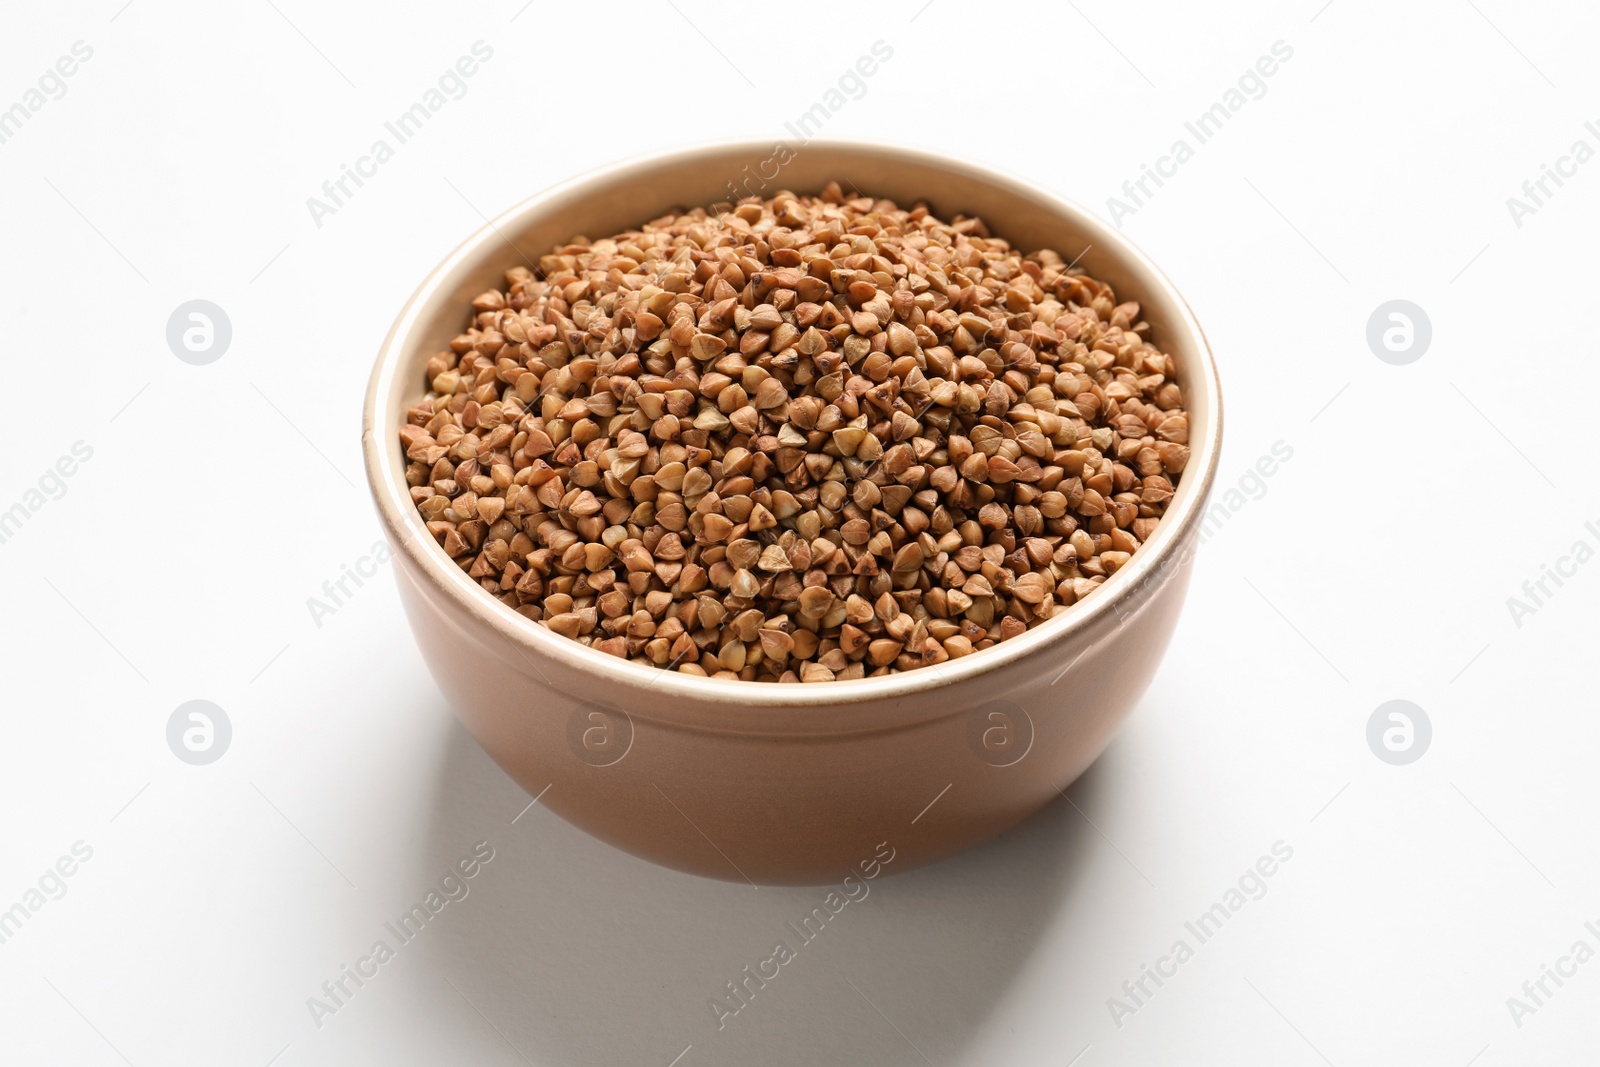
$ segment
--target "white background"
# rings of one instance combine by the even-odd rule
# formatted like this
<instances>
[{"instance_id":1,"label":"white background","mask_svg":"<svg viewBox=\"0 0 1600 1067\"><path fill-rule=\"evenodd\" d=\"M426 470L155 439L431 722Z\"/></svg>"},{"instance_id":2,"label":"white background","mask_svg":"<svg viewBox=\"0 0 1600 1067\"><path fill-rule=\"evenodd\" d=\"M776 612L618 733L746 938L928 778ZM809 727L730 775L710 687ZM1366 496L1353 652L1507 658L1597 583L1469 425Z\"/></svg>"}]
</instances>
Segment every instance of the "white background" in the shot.
<instances>
[{"instance_id":1,"label":"white background","mask_svg":"<svg viewBox=\"0 0 1600 1067\"><path fill-rule=\"evenodd\" d=\"M12 105L80 39L94 54L1 150L0 362L6 397L0 511L16 503L80 439L94 454L0 551L6 731L0 753L0 910L18 902L77 840L94 854L0 951L0 1061L9 1064L709 1064L1580 1064L1600 1043L1600 962L1589 962L1518 1026L1506 1003L1600 921L1594 624L1600 563L1585 565L1518 627L1506 602L1581 539L1600 546L1594 455L1598 162L1587 164L1518 226L1505 203L1600 119L1593 8L1486 0L1017 5L732 3L403 5L101 0L80 5L7 4L0 33L0 108ZM306 604L380 538L358 463L359 404L377 344L416 283L487 215L597 164L714 138L777 137L880 38L894 55L824 133L947 150L1038 183L1099 210L1281 39L1293 58L1123 226L1182 289L1210 334L1225 385L1227 428L1219 495L1281 440L1294 454L1205 544L1184 618L1159 676L1109 752L1061 801L1001 840L932 869L880 880L720 1033L707 1001L822 899L821 889L752 889L662 871L585 837L528 800L457 727L417 655L386 570L318 626ZM480 840L496 851L470 889L319 1029L306 1002ZM305 203L481 38L494 58L343 207L316 227ZM1294 858L1135 1014L1114 1023L1108 1002L1280 839ZM189 699L214 700L233 721L232 747L211 766L186 766L167 749L167 717ZM200 297L226 309L234 340L211 366L180 363L164 340L172 309ZM1391 767L1367 748L1367 718L1391 698L1424 708L1434 740L1419 762ZM1432 346L1407 367L1380 362L1364 336L1373 309L1398 297L1426 309Z\"/></svg>"}]
</instances>

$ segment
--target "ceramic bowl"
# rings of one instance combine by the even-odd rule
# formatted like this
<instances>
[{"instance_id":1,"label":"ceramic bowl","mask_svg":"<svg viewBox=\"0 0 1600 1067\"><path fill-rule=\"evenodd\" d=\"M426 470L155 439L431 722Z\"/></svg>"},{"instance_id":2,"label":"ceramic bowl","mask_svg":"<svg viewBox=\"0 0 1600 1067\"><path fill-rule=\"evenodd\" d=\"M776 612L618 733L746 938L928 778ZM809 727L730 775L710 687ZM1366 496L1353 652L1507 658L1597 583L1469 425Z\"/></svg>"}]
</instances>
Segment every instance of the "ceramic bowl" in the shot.
<instances>
[{"instance_id":1,"label":"ceramic bowl","mask_svg":"<svg viewBox=\"0 0 1600 1067\"><path fill-rule=\"evenodd\" d=\"M383 343L364 403L363 442L366 473L394 558L401 599L423 657L463 724L501 768L551 811L616 847L666 866L714 878L765 884L826 884L875 864L894 873L938 860L999 834L1049 803L1099 756L1154 676L1179 616L1220 447L1221 407L1217 375L1201 328L1173 285L1122 235L1086 210L1036 187L953 158L873 144L814 141L795 147L758 143L719 144L613 166L534 195L468 238L420 284ZM747 193L814 192L831 180L906 204L925 198L939 215L976 214L1021 249L1052 248L1141 305L1155 343L1175 359L1190 412L1192 457L1157 532L1097 593L1017 637L961 659L892 676L806 685L712 680L623 661L564 638L488 597L435 543L409 499L398 432L408 406L423 393L423 366L465 325L472 296L503 281L504 271L580 234L598 239L679 208L706 205Z\"/></svg>"}]
</instances>

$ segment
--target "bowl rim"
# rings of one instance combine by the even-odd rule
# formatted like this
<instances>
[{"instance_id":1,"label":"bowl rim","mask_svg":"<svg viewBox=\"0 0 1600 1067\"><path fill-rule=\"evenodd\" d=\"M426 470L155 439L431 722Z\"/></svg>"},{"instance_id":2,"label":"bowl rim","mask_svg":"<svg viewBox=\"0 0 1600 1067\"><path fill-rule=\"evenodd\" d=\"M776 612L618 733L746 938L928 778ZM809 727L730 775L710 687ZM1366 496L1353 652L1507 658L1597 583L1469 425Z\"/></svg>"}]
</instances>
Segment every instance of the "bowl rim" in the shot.
<instances>
[{"instance_id":1,"label":"bowl rim","mask_svg":"<svg viewBox=\"0 0 1600 1067\"><path fill-rule=\"evenodd\" d=\"M672 699L707 704L828 711L847 705L902 699L992 674L1073 637L1093 633L1110 614L1121 620L1123 603L1147 597L1146 586L1166 581L1194 551L1187 533L1201 521L1219 464L1223 417L1220 383L1209 343L1191 308L1165 274L1128 238L1080 204L1037 185L976 164L916 148L850 139L814 138L803 148L874 156L902 165L954 172L1018 198L1046 205L1084 234L1090 244L1154 283L1175 315L1164 327L1194 358L1181 383L1192 408L1195 395L1206 395L1211 416L1204 439L1190 441L1191 457L1168 510L1150 538L1093 598L1070 606L1022 634L964 657L887 676L814 683L761 682L700 677L613 656L562 636L496 601L438 548L409 497L400 498L390 489L400 456L396 442L376 433L395 388L416 388L397 379L425 305L458 268L496 256L505 231L515 231L527 215L617 179L648 180L650 172L730 153L768 153L772 140L723 140L627 158L591 169L534 194L499 214L466 238L429 272L405 303L380 347L363 404L362 449L368 487L386 533L434 594L444 597L528 656L569 661L609 683L652 698L670 712ZM1133 294L1144 304L1151 294Z\"/></svg>"}]
</instances>

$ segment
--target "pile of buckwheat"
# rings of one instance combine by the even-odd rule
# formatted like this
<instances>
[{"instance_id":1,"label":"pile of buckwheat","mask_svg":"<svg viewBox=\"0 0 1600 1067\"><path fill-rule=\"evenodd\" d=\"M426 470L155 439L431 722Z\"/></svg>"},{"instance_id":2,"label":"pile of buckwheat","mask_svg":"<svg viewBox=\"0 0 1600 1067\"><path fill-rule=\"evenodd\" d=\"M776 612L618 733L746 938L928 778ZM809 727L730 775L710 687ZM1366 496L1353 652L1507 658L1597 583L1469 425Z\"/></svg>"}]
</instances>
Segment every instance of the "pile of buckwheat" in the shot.
<instances>
[{"instance_id":1,"label":"pile of buckwheat","mask_svg":"<svg viewBox=\"0 0 1600 1067\"><path fill-rule=\"evenodd\" d=\"M676 214L600 241L578 238L474 299L467 329L426 365L430 390L400 429L412 498L446 554L506 606L594 649L686 673L749 680L814 682L894 673L965 656L1017 635L1095 591L1152 533L1188 460L1188 421L1172 360L1150 344L1138 308L1046 249L1024 257L973 217L941 221L923 203L906 210L887 200L847 198L833 182L816 197L780 194Z\"/></svg>"}]
</instances>

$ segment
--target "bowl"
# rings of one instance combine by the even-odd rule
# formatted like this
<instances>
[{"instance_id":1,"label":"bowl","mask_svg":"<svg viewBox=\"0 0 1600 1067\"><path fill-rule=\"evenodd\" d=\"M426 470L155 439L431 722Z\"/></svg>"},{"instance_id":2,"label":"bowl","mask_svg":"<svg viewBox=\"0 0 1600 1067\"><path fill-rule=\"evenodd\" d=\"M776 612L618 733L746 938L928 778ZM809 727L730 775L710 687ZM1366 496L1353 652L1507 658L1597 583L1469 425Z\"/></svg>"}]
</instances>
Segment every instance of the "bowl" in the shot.
<instances>
[{"instance_id":1,"label":"bowl","mask_svg":"<svg viewBox=\"0 0 1600 1067\"><path fill-rule=\"evenodd\" d=\"M925 865L1002 833L1049 803L1099 756L1154 676L1178 619L1218 458L1221 430L1219 383L1202 329L1172 284L1125 238L1087 210L1021 181L951 158L884 145L814 140L796 148L762 142L717 144L607 167L530 197L487 225L448 255L411 296L382 345L364 403L363 448L367 477L392 553L400 596L421 654L464 726L500 767L549 810L617 848L680 871L751 884L822 884ZM1016 637L969 656L893 676L804 684L705 679L623 660L566 639L487 596L436 544L409 498L397 428L422 391L424 363L462 330L472 296L503 281L504 271L580 234L598 239L678 209L775 191L815 192L830 180L906 204L925 198L939 215L976 214L1023 251L1050 247L1141 305L1154 342L1176 361L1190 414L1191 459L1162 521L1144 546L1093 595Z\"/></svg>"}]
</instances>

